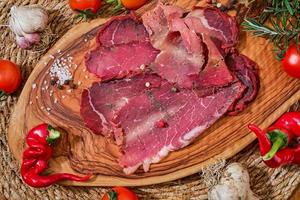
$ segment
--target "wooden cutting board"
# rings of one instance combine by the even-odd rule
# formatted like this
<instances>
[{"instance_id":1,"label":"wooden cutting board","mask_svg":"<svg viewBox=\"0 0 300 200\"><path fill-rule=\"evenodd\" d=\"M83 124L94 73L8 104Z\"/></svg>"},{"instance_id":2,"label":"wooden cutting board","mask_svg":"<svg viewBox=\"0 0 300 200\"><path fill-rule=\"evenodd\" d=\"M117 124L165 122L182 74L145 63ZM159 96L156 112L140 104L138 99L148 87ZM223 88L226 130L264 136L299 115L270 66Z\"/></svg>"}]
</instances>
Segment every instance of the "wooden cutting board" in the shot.
<instances>
[{"instance_id":1,"label":"wooden cutting board","mask_svg":"<svg viewBox=\"0 0 300 200\"><path fill-rule=\"evenodd\" d=\"M83 138L88 137L93 140L106 145L105 152L101 151L99 155L103 157L103 170L89 182L83 183L63 181L63 185L106 186L118 185L135 186L153 184L174 180L193 174L219 159L226 159L233 156L249 144L255 139L254 134L250 133L246 126L249 122L258 124L263 128L267 127L300 98L300 81L289 77L281 70L280 63L274 59L271 46L266 40L259 38L254 38L242 31L239 51L257 62L260 68L261 88L257 98L243 113L233 117L224 117L216 123L189 146L177 152L173 152L159 163L152 165L150 171L145 173L140 170L134 175L125 175L119 166L113 152L115 147L104 142L101 136L93 136L89 130L85 128L79 114L80 96L82 89L89 87L92 82L98 79L85 70L83 60L84 54L95 46L94 36L98 29L107 19L98 19L87 23L79 24L66 33L41 60L34 69L25 86L11 118L11 122L8 133L8 139L11 150L17 160L21 160L22 153L25 147L24 138L29 129L42 122L46 122L61 128L66 132L68 137L75 137L82 138L74 141L80 143ZM74 90L67 88L60 90L56 89L49 85L49 78L48 71L55 59L67 58L73 57L72 63L75 83L78 83L78 88ZM68 159L70 155L62 153L50 161L50 172L65 172L76 173L71 167ZM199 1L185 0L172 2L187 9L191 8ZM139 10L140 15L154 6L154 2ZM65 142L61 140L60 145Z\"/></svg>"}]
</instances>

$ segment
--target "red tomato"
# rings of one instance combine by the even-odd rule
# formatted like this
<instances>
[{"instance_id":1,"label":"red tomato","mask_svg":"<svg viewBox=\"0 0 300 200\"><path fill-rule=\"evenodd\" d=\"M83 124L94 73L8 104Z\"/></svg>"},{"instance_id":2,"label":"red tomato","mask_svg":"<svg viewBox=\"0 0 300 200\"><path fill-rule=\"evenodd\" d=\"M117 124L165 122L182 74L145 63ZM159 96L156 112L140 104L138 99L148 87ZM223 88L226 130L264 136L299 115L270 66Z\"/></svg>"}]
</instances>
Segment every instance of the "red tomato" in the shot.
<instances>
[{"instance_id":1,"label":"red tomato","mask_svg":"<svg viewBox=\"0 0 300 200\"><path fill-rule=\"evenodd\" d=\"M138 198L136 194L130 190L124 187L114 187L111 192L106 193L103 197L102 200L138 200Z\"/></svg>"},{"instance_id":2,"label":"red tomato","mask_svg":"<svg viewBox=\"0 0 300 200\"><path fill-rule=\"evenodd\" d=\"M297 48L295 44L291 46L290 46L287 51L285 55L283 60L282 61L282 65L285 72L292 77L299 78L300 78L300 46L298 47L299 49L298 51Z\"/></svg>"},{"instance_id":3,"label":"red tomato","mask_svg":"<svg viewBox=\"0 0 300 200\"><path fill-rule=\"evenodd\" d=\"M91 12L96 13L99 9L101 5L101 0L69 0L69 4L70 6L73 10L77 10L82 11L91 10Z\"/></svg>"},{"instance_id":4,"label":"red tomato","mask_svg":"<svg viewBox=\"0 0 300 200\"><path fill-rule=\"evenodd\" d=\"M125 8L130 9L137 9L144 5L147 1L148 0L121 0L122 3Z\"/></svg>"},{"instance_id":5,"label":"red tomato","mask_svg":"<svg viewBox=\"0 0 300 200\"><path fill-rule=\"evenodd\" d=\"M15 92L20 85L21 81L21 73L19 68L13 63L7 60L0 60L0 90L1 90L8 94Z\"/></svg>"}]
</instances>

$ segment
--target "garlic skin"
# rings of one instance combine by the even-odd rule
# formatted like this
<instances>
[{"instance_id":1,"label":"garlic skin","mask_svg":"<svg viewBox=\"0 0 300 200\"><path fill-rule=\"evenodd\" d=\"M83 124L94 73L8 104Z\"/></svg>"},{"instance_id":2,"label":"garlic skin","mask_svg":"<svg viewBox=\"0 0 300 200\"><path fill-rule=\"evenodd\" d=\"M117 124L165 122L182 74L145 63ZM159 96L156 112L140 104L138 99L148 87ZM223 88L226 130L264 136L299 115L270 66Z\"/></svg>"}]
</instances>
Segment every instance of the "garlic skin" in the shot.
<instances>
[{"instance_id":1,"label":"garlic skin","mask_svg":"<svg viewBox=\"0 0 300 200\"><path fill-rule=\"evenodd\" d=\"M29 47L30 49L33 44L40 42L40 37L39 32L42 32L46 27L48 23L48 16L46 10L41 7L42 6L36 5L29 5L27 6L22 6L18 7L14 6L12 7L10 12L11 16L9 20L9 26L11 30L15 33L16 37L17 44L22 48L28 49Z\"/></svg>"},{"instance_id":2,"label":"garlic skin","mask_svg":"<svg viewBox=\"0 0 300 200\"><path fill-rule=\"evenodd\" d=\"M259 199L252 191L250 187L250 179L248 171L240 164L238 163L232 163L226 167L226 169L218 185L216 185L209 190L208 195L208 200L259 200Z\"/></svg>"},{"instance_id":3,"label":"garlic skin","mask_svg":"<svg viewBox=\"0 0 300 200\"><path fill-rule=\"evenodd\" d=\"M28 41L27 41L25 37L21 36L16 35L18 36L16 36L16 41L19 47L23 49L28 49L32 47L32 44Z\"/></svg>"},{"instance_id":4,"label":"garlic skin","mask_svg":"<svg viewBox=\"0 0 300 200\"><path fill-rule=\"evenodd\" d=\"M24 36L24 34L28 34L36 32L40 32L44 30L46 28L48 21L48 17L47 13L41 6L37 5L30 5L28 6L23 6L19 7L13 6L10 11L11 15L9 22L9 25L12 31L16 34L20 36Z\"/></svg>"},{"instance_id":5,"label":"garlic skin","mask_svg":"<svg viewBox=\"0 0 300 200\"><path fill-rule=\"evenodd\" d=\"M32 44L35 44L39 42L41 38L39 33L32 33L30 34L24 34L24 38L29 42Z\"/></svg>"}]
</instances>

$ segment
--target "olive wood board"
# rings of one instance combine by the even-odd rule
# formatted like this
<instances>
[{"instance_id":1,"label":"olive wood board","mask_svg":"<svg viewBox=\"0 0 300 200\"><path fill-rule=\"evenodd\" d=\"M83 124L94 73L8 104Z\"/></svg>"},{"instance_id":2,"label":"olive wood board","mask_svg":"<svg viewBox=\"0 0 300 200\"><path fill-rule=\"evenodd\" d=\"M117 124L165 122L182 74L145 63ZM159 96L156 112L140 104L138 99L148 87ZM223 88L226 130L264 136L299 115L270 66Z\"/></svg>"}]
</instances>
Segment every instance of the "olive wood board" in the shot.
<instances>
[{"instance_id":1,"label":"olive wood board","mask_svg":"<svg viewBox=\"0 0 300 200\"><path fill-rule=\"evenodd\" d=\"M83 186L111 186L115 185L136 186L155 184L178 179L196 173L206 166L212 164L218 160L232 157L255 140L255 136L247 129L247 124L255 123L264 129L273 122L293 104L300 99L300 80L289 78L282 70L280 64L274 57L271 45L265 39L254 37L241 31L241 38L238 48L240 52L246 55L258 63L260 71L261 87L257 98L247 109L237 116L225 116L200 136L191 144L183 149L171 153L159 163L151 165L150 172L144 173L141 169L132 175L125 175L118 166L116 156L104 163L103 172L94 176L92 180L84 183L67 181L60 183L64 185ZM108 19L97 19L90 22L81 23L70 30L54 45L35 67L24 88L12 115L8 135L10 149L17 160L21 161L22 153L25 147L24 137L29 130L36 125L43 122L49 123L56 127L61 127L68 135L83 136L89 136L93 133L85 128L79 114L81 90L90 86L93 81L98 81L96 77L86 71L83 60L85 53L95 47L95 41L94 36L98 28ZM50 88L46 89L46 82L50 80L47 72L53 63L53 58L68 57L68 53L75 58L71 61L79 66L74 72L74 82L82 82L76 90ZM50 172L63 172L78 173L71 168L67 153L62 153L51 159L49 164ZM191 9L199 1L185 0L171 2L187 9ZM155 0L138 11L140 15L154 6ZM102 136L91 136L97 140L103 140ZM103 150L115 151L109 145ZM64 146L62 139L60 146ZM50 90L54 91L51 97ZM56 97L57 103L53 102ZM36 88L31 87L36 84ZM47 111L48 106L51 110Z\"/></svg>"}]
</instances>

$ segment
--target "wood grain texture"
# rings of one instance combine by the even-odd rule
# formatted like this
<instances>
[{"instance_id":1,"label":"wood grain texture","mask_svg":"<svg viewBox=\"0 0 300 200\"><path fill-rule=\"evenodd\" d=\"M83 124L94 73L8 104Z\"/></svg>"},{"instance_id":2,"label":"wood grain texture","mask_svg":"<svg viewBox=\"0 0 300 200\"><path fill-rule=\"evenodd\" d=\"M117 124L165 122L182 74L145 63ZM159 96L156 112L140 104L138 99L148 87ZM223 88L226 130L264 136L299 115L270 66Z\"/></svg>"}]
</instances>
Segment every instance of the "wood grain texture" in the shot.
<instances>
[{"instance_id":1,"label":"wood grain texture","mask_svg":"<svg viewBox=\"0 0 300 200\"><path fill-rule=\"evenodd\" d=\"M12 117L8 135L8 139L11 150L17 160L21 160L22 152L25 146L24 137L30 128L42 122L50 123L66 132L65 136L58 146L63 147L58 156L51 160L50 167L51 172L89 172L93 169L78 168L80 165L74 157L84 160L92 160L94 155L101 158L101 162L92 166L100 173L89 182L84 183L70 182L65 182L61 184L70 185L101 186L124 185L128 186L147 185L173 180L187 176L197 172L203 167L214 162L218 159L229 158L241 150L256 138L248 131L246 125L251 122L258 124L263 128L268 126L290 107L293 103L300 99L300 81L289 77L281 71L280 63L273 58L272 47L266 40L259 38L254 38L242 32L239 51L257 62L260 67L261 88L257 99L240 115L233 117L224 117L207 130L191 145L179 151L173 152L159 163L151 165L151 170L146 173L139 170L133 175L125 175L117 163L117 150L115 146L100 136L95 136L84 126L79 114L80 95L82 90L98 79L84 70L83 55L95 46L94 35L100 25L104 23L107 19L98 19L89 23L83 23L70 30L41 60L37 65L26 83ZM50 80L47 72L53 63L52 54L55 58L66 57L68 54L74 57L73 63L78 65L77 69L73 69L75 83L82 82L78 89L70 91L68 89L60 90L53 88L45 89ZM188 9L195 5L199 1L184 0L172 2ZM139 11L140 14L153 7L155 3L154 1ZM89 148L86 143L97 145L96 149ZM77 171L73 171L70 164L77 164ZM37 83L37 88L32 89L32 83ZM71 141L68 146L62 141ZM52 89L54 95L49 95ZM48 112L46 108L52 109ZM58 102L54 103L56 98Z\"/></svg>"}]
</instances>

